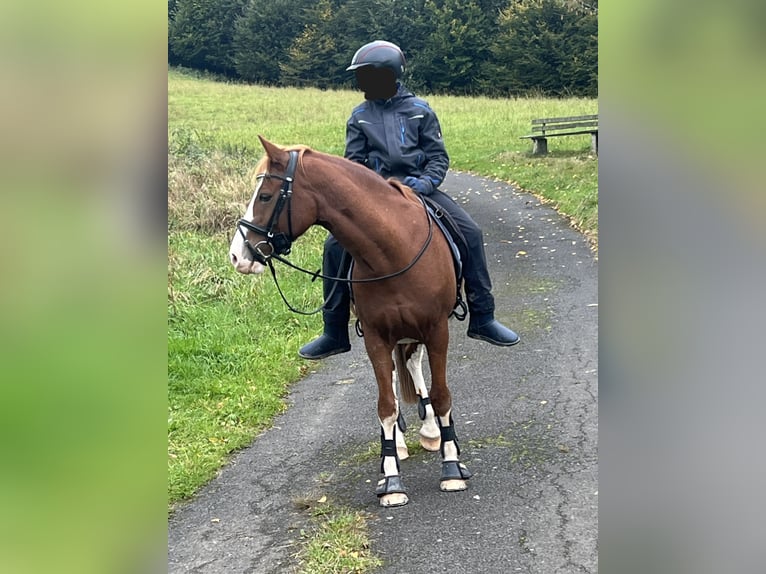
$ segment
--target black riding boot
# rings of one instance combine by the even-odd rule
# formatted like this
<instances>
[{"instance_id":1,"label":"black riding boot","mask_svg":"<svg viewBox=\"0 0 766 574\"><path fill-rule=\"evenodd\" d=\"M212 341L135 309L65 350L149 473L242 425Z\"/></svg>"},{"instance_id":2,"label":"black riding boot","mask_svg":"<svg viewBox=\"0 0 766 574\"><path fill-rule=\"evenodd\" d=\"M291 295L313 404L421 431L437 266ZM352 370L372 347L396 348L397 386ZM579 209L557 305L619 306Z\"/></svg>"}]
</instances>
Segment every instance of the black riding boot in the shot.
<instances>
[{"instance_id":1,"label":"black riding boot","mask_svg":"<svg viewBox=\"0 0 766 574\"><path fill-rule=\"evenodd\" d=\"M520 340L519 336L513 331L503 325L492 316L481 316L471 315L467 335L469 337L487 342L500 346L511 346L517 344Z\"/></svg>"},{"instance_id":2,"label":"black riding boot","mask_svg":"<svg viewBox=\"0 0 766 574\"><path fill-rule=\"evenodd\" d=\"M343 323L325 323L323 333L320 337L302 347L299 351L299 355L303 358L313 360L319 360L333 355L350 351L351 350L348 333L348 322Z\"/></svg>"},{"instance_id":3,"label":"black riding boot","mask_svg":"<svg viewBox=\"0 0 766 574\"><path fill-rule=\"evenodd\" d=\"M463 262L463 276L468 308L470 313L470 319L467 333L469 337L500 346L511 346L517 344L520 339L516 333L502 324L494 318L495 304L491 291L492 287L491 280L488 272L482 231L469 215L451 198L437 189L429 198L435 202L452 217L462 233L464 244L458 242Z\"/></svg>"},{"instance_id":4,"label":"black riding boot","mask_svg":"<svg viewBox=\"0 0 766 574\"><path fill-rule=\"evenodd\" d=\"M325 301L323 313L324 326L322 335L318 338L302 347L299 351L299 355L304 359L317 360L341 353L347 352L351 349L348 334L348 326L350 315L350 294L347 284L329 280L323 280L323 293ZM330 277L345 277L349 270L350 258L331 234L324 244L323 261L323 274Z\"/></svg>"}]
</instances>

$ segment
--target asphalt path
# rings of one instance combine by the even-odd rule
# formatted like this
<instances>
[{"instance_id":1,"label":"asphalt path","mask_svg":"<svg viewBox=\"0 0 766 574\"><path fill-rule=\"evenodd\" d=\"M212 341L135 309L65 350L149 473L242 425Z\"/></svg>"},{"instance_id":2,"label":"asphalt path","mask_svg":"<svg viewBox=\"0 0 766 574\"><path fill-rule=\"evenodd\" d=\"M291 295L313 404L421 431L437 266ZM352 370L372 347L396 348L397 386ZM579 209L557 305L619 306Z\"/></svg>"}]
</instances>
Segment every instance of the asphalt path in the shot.
<instances>
[{"instance_id":1,"label":"asphalt path","mask_svg":"<svg viewBox=\"0 0 766 574\"><path fill-rule=\"evenodd\" d=\"M384 561L380 574L462 573L597 573L598 461L598 321L597 262L585 237L570 227L565 219L538 199L505 183L451 171L441 188L462 204L483 229L497 309L496 317L519 333L522 342L504 349L466 337L467 322L452 321L448 376L461 459L474 473L465 492L443 493L439 491L440 455L416 449L402 464L402 476L411 502L402 508L381 509L373 492L379 471L378 449L379 429L376 412L376 385L361 339L352 338L352 351L312 364L312 373L292 387L287 411L246 449L241 450L211 483L170 517L168 531L168 573L294 573L296 560L310 517L302 502L327 497L328 502L368 513L371 550ZM416 438L419 422L415 405L403 405L410 438Z\"/></svg>"}]
</instances>

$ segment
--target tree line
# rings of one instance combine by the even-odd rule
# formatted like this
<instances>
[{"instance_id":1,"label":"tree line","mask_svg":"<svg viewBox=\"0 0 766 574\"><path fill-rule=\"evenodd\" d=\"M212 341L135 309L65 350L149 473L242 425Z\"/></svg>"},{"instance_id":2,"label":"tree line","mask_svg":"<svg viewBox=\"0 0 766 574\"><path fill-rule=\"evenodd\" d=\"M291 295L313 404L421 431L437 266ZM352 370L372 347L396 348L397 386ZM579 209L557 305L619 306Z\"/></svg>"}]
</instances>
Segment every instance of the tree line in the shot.
<instances>
[{"instance_id":1,"label":"tree line","mask_svg":"<svg viewBox=\"0 0 766 574\"><path fill-rule=\"evenodd\" d=\"M226 77L264 85L333 88L352 87L353 76L345 70L357 48L371 40L384 39L400 45L407 59L406 85L417 92L499 96L537 95L597 97L598 83L597 0L168 0L168 64L212 72Z\"/></svg>"}]
</instances>

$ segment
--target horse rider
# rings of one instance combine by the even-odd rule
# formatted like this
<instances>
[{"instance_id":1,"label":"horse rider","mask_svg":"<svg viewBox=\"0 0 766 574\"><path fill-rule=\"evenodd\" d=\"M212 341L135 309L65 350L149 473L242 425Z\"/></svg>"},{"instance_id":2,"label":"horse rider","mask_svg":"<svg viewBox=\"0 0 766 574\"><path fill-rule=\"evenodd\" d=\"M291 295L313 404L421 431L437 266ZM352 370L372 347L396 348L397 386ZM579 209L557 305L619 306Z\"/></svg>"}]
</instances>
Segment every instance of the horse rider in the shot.
<instances>
[{"instance_id":1,"label":"horse rider","mask_svg":"<svg viewBox=\"0 0 766 574\"><path fill-rule=\"evenodd\" d=\"M469 215L450 197L438 189L447 174L449 162L437 116L427 103L406 89L400 81L405 70L405 57L397 45L384 41L374 41L363 46L355 53L347 70L354 71L358 88L364 93L365 101L353 109L346 125L345 157L366 166L386 178L396 178L416 192L432 200L455 221L467 243L460 249L463 268L464 284L470 316L467 336L501 346L512 346L519 342L519 336L494 318L495 304L484 251L482 231ZM350 350L348 327L350 315L350 292L347 284L324 278L323 335L299 349L299 355L306 359L317 360ZM347 277L351 259L331 234L325 241L323 255L323 274L330 277Z\"/></svg>"}]
</instances>

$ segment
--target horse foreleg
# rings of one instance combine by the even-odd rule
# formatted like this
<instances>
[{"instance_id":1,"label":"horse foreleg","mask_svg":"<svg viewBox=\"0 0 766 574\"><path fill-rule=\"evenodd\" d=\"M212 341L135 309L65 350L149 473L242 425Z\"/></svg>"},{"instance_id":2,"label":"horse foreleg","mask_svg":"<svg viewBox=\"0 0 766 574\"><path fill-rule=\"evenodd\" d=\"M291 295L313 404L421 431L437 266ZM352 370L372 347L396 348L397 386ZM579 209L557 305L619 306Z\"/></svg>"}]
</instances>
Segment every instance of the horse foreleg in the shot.
<instances>
[{"instance_id":1,"label":"horse foreleg","mask_svg":"<svg viewBox=\"0 0 766 574\"><path fill-rule=\"evenodd\" d=\"M399 458L397 454L396 439L398 428L399 410L393 386L393 371L392 350L379 343L376 344L374 335L365 332L365 343L369 357L372 363L378 385L378 416L381 426L381 463L380 470L384 477L378 481L376 491L380 505L386 507L402 506L409 501L399 473Z\"/></svg>"},{"instance_id":2,"label":"horse foreleg","mask_svg":"<svg viewBox=\"0 0 766 574\"><path fill-rule=\"evenodd\" d=\"M418 414L423 423L419 431L420 438L419 439L421 446L426 450L434 452L440 449L440 431L435 419L434 411L429 396L422 369L422 361L424 350L424 346L420 345L418 349L410 358L407 362L407 367L412 377L416 392L419 396L418 409Z\"/></svg>"},{"instance_id":3,"label":"horse foreleg","mask_svg":"<svg viewBox=\"0 0 766 574\"><path fill-rule=\"evenodd\" d=\"M451 414L451 409L443 416L438 416L441 434L442 471L440 481L440 489L443 491L461 491L467 488L466 480L470 479L472 474L464 464L460 463L459 459L460 449L454 429L454 425Z\"/></svg>"}]
</instances>

